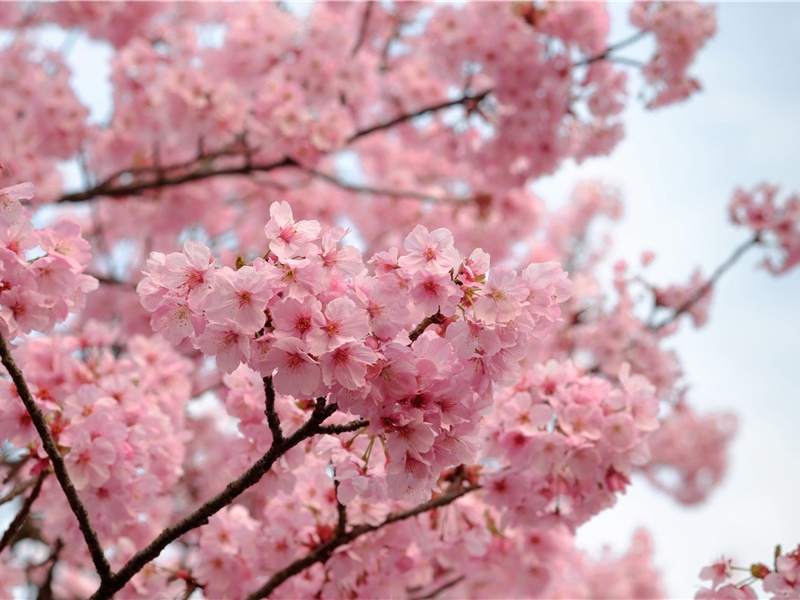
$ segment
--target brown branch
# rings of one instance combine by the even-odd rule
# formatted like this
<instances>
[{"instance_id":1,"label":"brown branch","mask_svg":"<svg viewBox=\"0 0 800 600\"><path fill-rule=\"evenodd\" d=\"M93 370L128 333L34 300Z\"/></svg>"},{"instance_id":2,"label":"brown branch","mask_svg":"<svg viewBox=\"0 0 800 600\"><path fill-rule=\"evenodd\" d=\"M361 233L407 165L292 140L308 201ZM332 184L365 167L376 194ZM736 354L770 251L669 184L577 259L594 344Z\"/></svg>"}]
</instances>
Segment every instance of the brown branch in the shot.
<instances>
[{"instance_id":1,"label":"brown branch","mask_svg":"<svg viewBox=\"0 0 800 600\"><path fill-rule=\"evenodd\" d=\"M300 573L315 564L326 562L336 549L368 533L375 531L391 524L411 518L423 513L449 504L461 497L482 487L478 485L463 487L460 481L456 481L441 495L411 509L390 514L380 523L376 525L361 524L353 527L348 531L336 535L328 541L320 545L303 557L298 559L282 570L276 573L260 588L248 596L248 600L256 600L266 597L289 578Z\"/></svg>"},{"instance_id":2,"label":"brown branch","mask_svg":"<svg viewBox=\"0 0 800 600\"><path fill-rule=\"evenodd\" d=\"M366 128L357 132L350 137L346 142L350 143L376 132L388 129L397 125L413 119L422 115L455 106L468 104L475 105L487 97L494 90L488 89L475 95L465 94L457 99L446 101L420 109L414 112L404 114L384 122Z\"/></svg>"},{"instance_id":3,"label":"brown branch","mask_svg":"<svg viewBox=\"0 0 800 600\"><path fill-rule=\"evenodd\" d=\"M321 434L337 435L338 434L356 431L369 425L369 421L365 419L359 419L340 425L335 424L318 427L318 432Z\"/></svg>"},{"instance_id":4,"label":"brown branch","mask_svg":"<svg viewBox=\"0 0 800 600\"><path fill-rule=\"evenodd\" d=\"M444 322L444 318L438 310L437 313L423 319L409 335L409 337L412 343L421 336L429 325L434 324L440 324Z\"/></svg>"},{"instance_id":5,"label":"brown branch","mask_svg":"<svg viewBox=\"0 0 800 600\"><path fill-rule=\"evenodd\" d=\"M138 194L144 191L178 185L220 176L249 175L253 173L268 172L280 168L297 164L294 159L286 157L281 160L265 164L246 164L241 166L216 169L210 169L203 163L197 170L178 175L159 175L154 180L136 182L128 184L113 185L107 180L87 190L63 195L55 203L78 202L89 200L99 196L114 197L124 197Z\"/></svg>"},{"instance_id":6,"label":"brown branch","mask_svg":"<svg viewBox=\"0 0 800 600\"><path fill-rule=\"evenodd\" d=\"M296 160L288 156L267 164L252 164L249 158L249 150L245 149L245 164L236 167L212 168L210 164L220 156L212 154L207 156L201 155L189 162L167 167L147 167L143 169L121 171L107 178L103 182L82 191L64 194L53 202L59 203L82 202L102 196L109 197L125 197L139 194L146 191L173 186L220 176L240 176L273 171L284 167L299 166ZM350 143L376 132L382 131L425 114L458 105L475 105L491 93L490 89L474 95L465 94L459 98L435 104L394 118L358 131L346 141ZM151 174L152 179L124 184L118 183L118 179L124 175L134 176L138 174ZM171 171L181 170L195 166L195 169L185 173L170 174ZM226 151L223 155L227 156L231 154Z\"/></svg>"},{"instance_id":7,"label":"brown branch","mask_svg":"<svg viewBox=\"0 0 800 600\"><path fill-rule=\"evenodd\" d=\"M44 581L40 586L37 600L53 600L52 586L54 571L59 559L59 556L64 545L60 537L56 539L56 543L47 561L51 563Z\"/></svg>"},{"instance_id":8,"label":"brown branch","mask_svg":"<svg viewBox=\"0 0 800 600\"><path fill-rule=\"evenodd\" d=\"M671 323L681 315L687 312L713 288L719 280L741 257L746 251L761 242L759 233L746 241L734 250L732 254L721 264L717 268L707 282L702 286L686 301L681 305L670 315L657 325L649 325L650 330L657 332Z\"/></svg>"},{"instance_id":9,"label":"brown branch","mask_svg":"<svg viewBox=\"0 0 800 600\"><path fill-rule=\"evenodd\" d=\"M0 554L8 546L24 523L29 514L33 504L40 492L44 480L47 475L47 471L42 470L39 475L35 480L35 483L31 492L24 502L18 513L14 518L6 531L0 539Z\"/></svg>"},{"instance_id":10,"label":"brown branch","mask_svg":"<svg viewBox=\"0 0 800 600\"><path fill-rule=\"evenodd\" d=\"M50 459L56 476L73 513L77 518L80 530L88 547L93 563L102 581L107 581L111 574L111 569L105 557L97 535L90 522L87 509L81 500L70 478L63 459L49 430L43 413L36 403L29 389L22 373L12 356L4 336L0 333L0 359L14 382L17 392L23 403L38 433L47 454Z\"/></svg>"},{"instance_id":11,"label":"brown branch","mask_svg":"<svg viewBox=\"0 0 800 600\"><path fill-rule=\"evenodd\" d=\"M346 532L347 522L347 516L346 507L338 498L338 491L340 484L339 480L335 478L335 471L334 474L334 489L337 508L337 525L335 531L336 536L344 534Z\"/></svg>"},{"instance_id":12,"label":"brown branch","mask_svg":"<svg viewBox=\"0 0 800 600\"><path fill-rule=\"evenodd\" d=\"M268 452L240 477L228 484L226 488L187 516L163 531L146 547L135 554L119 571L103 582L91 598L95 600L110 598L118 591L137 573L146 565L157 557L165 547L189 531L208 523L210 517L229 504L246 490L256 484L288 450L318 433L320 425L338 409L338 404L326 404L325 398L318 398L311 416L302 426L289 437L280 441L274 440Z\"/></svg>"},{"instance_id":13,"label":"brown branch","mask_svg":"<svg viewBox=\"0 0 800 600\"><path fill-rule=\"evenodd\" d=\"M442 592L458 584L465 579L465 575L461 575L439 586L430 592L422 596L415 596L410 599L412 600L431 600L435 598Z\"/></svg>"},{"instance_id":14,"label":"brown branch","mask_svg":"<svg viewBox=\"0 0 800 600\"><path fill-rule=\"evenodd\" d=\"M29 488L34 485L35 485L37 478L31 478L21 483L16 484L8 493L0 498L0 505L6 504L25 492Z\"/></svg>"},{"instance_id":15,"label":"brown branch","mask_svg":"<svg viewBox=\"0 0 800 600\"><path fill-rule=\"evenodd\" d=\"M366 34L371 14L374 7L374 1L370 0L366 1L356 42L351 52L351 57L355 57L366 39Z\"/></svg>"},{"instance_id":16,"label":"brown branch","mask_svg":"<svg viewBox=\"0 0 800 600\"><path fill-rule=\"evenodd\" d=\"M275 392L271 376L263 377L263 384L265 392L265 414L267 418L268 424L273 437L273 444L281 443L284 439L279 417L275 408Z\"/></svg>"},{"instance_id":17,"label":"brown branch","mask_svg":"<svg viewBox=\"0 0 800 600\"><path fill-rule=\"evenodd\" d=\"M573 64L573 66L584 66L602 60L610 58L613 52L628 46L636 42L641 39L649 33L648 31L640 31L635 34L618 42L610 45L602 52L596 55L584 59Z\"/></svg>"}]
</instances>

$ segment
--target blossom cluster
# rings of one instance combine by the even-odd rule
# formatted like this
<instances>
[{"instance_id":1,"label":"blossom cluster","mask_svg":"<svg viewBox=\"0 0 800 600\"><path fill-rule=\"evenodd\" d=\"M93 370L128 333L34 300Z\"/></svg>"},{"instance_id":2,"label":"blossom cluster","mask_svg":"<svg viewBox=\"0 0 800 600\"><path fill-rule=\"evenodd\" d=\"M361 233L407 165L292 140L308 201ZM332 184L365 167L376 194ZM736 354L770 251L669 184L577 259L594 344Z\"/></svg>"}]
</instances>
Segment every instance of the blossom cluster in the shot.
<instances>
[{"instance_id":1,"label":"blossom cluster","mask_svg":"<svg viewBox=\"0 0 800 600\"><path fill-rule=\"evenodd\" d=\"M107 547L114 549L115 561L120 561L128 550L147 543L174 519L175 510L180 510L180 497L175 488L183 473L187 439L190 435L184 410L191 394L191 363L163 340L136 336L123 340L113 328L91 321L79 335L59 334L31 338L15 350L15 358L25 374L30 391L45 414L52 437L61 451L69 476L91 515L94 528ZM1 379L0 394L11 401L0 404L0 437L27 453L19 472L24 477L34 477L48 470L49 460L12 381ZM43 532L57 531L74 568L69 573L80 573L92 567L84 541L55 476L45 478L38 502L47 507L38 523ZM0 580L15 573L13 563L0 566ZM89 596L97 582L89 575L89 587L75 593L80 596Z\"/></svg>"},{"instance_id":2,"label":"blossom cluster","mask_svg":"<svg viewBox=\"0 0 800 600\"><path fill-rule=\"evenodd\" d=\"M501 468L487 480L487 502L503 510L503 521L516 525L538 521L540 526L559 521L575 528L615 502L615 495L628 487L633 468L647 463L650 459L647 438L660 426L657 418L659 406L654 387L643 377L630 374L630 365L624 364L618 375L620 386L615 388L607 379L582 374L569 362L550 361L543 365L536 365L512 388L503 391L508 395L490 419L487 454L501 460Z\"/></svg>"},{"instance_id":3,"label":"blossom cluster","mask_svg":"<svg viewBox=\"0 0 800 600\"><path fill-rule=\"evenodd\" d=\"M723 557L711 565L703 568L698 576L702 579L710 582L710 588L701 588L695 595L696 600L754 600L759 597L753 587L754 581L761 581L764 591L772 594L772 600L800 597L800 545L794 551L782 553L779 545L775 551L774 566L773 570L762 563L754 563L747 569L737 568L748 571L750 576L740 583L728 582L733 576L735 567L730 559Z\"/></svg>"},{"instance_id":4,"label":"blossom cluster","mask_svg":"<svg viewBox=\"0 0 800 600\"><path fill-rule=\"evenodd\" d=\"M657 47L654 55L642 71L646 80L653 88L654 94L648 103L648 107L655 108L667 105L684 99L701 88L697 79L688 75L687 70L699 50L716 33L716 22L714 6L691 3L669 3L650 1L634 3L630 10L630 22L644 31L652 31L656 38Z\"/></svg>"},{"instance_id":5,"label":"blossom cluster","mask_svg":"<svg viewBox=\"0 0 800 600\"><path fill-rule=\"evenodd\" d=\"M327 397L344 411L371 421L366 434L381 436L390 459L384 475L393 498L405 497L409 492L429 493L444 468L470 461L475 449L468 437L476 431L480 413L490 406L494 386L514 384L520 373L519 362L531 341L544 335L560 315L559 304L571 296L571 284L557 263L532 264L520 273L503 266L490 267L489 256L479 249L463 259L454 248L452 235L445 229L430 231L419 225L404 240L404 254L394 248L371 258L374 274L369 274L357 249L339 244L346 231L336 227L322 234L319 222L295 220L288 204L275 202L270 209L271 218L264 228L266 253L235 268L215 265L210 249L197 242L186 242L183 253L153 254L138 289L144 306L152 313L152 326L174 344L188 337L196 349L215 359L222 372L233 373L241 364L270 379L276 393L300 400ZM344 458L334 460L334 468L352 469ZM260 421L264 410L248 402ZM246 424L252 419L240 411L235 414Z\"/></svg>"},{"instance_id":6,"label":"blossom cluster","mask_svg":"<svg viewBox=\"0 0 800 600\"><path fill-rule=\"evenodd\" d=\"M747 227L757 234L760 243L775 246L780 254L779 260L766 259L765 266L774 274L784 274L800 262L800 195L791 195L780 204L776 201L779 189L773 185L763 184L750 191L739 188L735 191L729 206L730 217L734 223Z\"/></svg>"},{"instance_id":7,"label":"blossom cluster","mask_svg":"<svg viewBox=\"0 0 800 600\"><path fill-rule=\"evenodd\" d=\"M7 339L13 339L35 331L50 332L56 324L66 319L69 313L76 313L83 307L85 294L99 286L96 279L82 273L91 256L89 243L81 237L79 224L74 219L64 218L50 227L35 229L28 211L21 203L34 197L34 187L30 182L0 189L0 333Z\"/></svg>"}]
</instances>

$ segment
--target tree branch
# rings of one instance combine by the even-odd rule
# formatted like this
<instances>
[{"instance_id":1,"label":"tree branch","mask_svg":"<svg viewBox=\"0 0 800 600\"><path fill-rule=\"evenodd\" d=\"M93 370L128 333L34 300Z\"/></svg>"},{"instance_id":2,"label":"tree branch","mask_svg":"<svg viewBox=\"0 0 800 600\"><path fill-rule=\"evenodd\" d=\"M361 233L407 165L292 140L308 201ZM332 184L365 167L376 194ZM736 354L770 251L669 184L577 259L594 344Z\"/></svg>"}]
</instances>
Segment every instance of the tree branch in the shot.
<instances>
[{"instance_id":1,"label":"tree branch","mask_svg":"<svg viewBox=\"0 0 800 600\"><path fill-rule=\"evenodd\" d=\"M29 514L33 504L40 492L43 481L47 475L47 471L42 470L36 479L32 490L28 497L24 501L22 506L17 514L14 518L6 531L0 539L0 553L8 546L24 523Z\"/></svg>"},{"instance_id":2,"label":"tree branch","mask_svg":"<svg viewBox=\"0 0 800 600\"><path fill-rule=\"evenodd\" d=\"M357 39L355 44L351 52L351 57L356 56L365 40L370 18L374 5L374 1L368 0L365 4Z\"/></svg>"},{"instance_id":3,"label":"tree branch","mask_svg":"<svg viewBox=\"0 0 800 600\"><path fill-rule=\"evenodd\" d=\"M194 171L178 175L158 175L154 180L136 182L128 184L112 185L117 175L87 190L62 195L55 203L78 202L89 200L99 196L114 197L122 197L135 195L148 190L168 187L219 176L244 175L261 172L268 172L280 168L297 164L294 159L286 157L281 160L265 164L247 164L240 166L215 169L207 168L203 159L197 159L203 161L200 167Z\"/></svg>"},{"instance_id":4,"label":"tree branch","mask_svg":"<svg viewBox=\"0 0 800 600\"><path fill-rule=\"evenodd\" d=\"M336 535L328 541L320 545L303 557L295 561L284 569L276 573L260 588L248 596L247 600L257 600L266 597L289 578L300 573L314 564L326 562L336 549L366 534L377 530L396 522L402 521L439 507L447 505L461 497L480 488L480 485L462 486L461 481L457 480L441 495L411 509L390 514L380 523L376 525L361 524L353 527L348 531Z\"/></svg>"},{"instance_id":5,"label":"tree branch","mask_svg":"<svg viewBox=\"0 0 800 600\"><path fill-rule=\"evenodd\" d=\"M339 408L337 404L326 404L325 398L318 398L311 416L302 426L289 437L279 441L274 439L269 451L241 476L227 485L225 489L178 522L164 530L146 547L138 552L116 573L103 582L91 598L95 600L110 598L147 564L156 558L166 546L188 532L202 525L207 524L210 517L229 504L246 490L256 484L288 450L319 432L319 426Z\"/></svg>"},{"instance_id":6,"label":"tree branch","mask_svg":"<svg viewBox=\"0 0 800 600\"><path fill-rule=\"evenodd\" d=\"M649 33L648 31L640 31L631 36L620 41L610 45L601 53L584 59L573 64L573 66L583 66L591 64L591 63L610 58L613 52L628 46L636 42L641 39Z\"/></svg>"},{"instance_id":7,"label":"tree branch","mask_svg":"<svg viewBox=\"0 0 800 600\"><path fill-rule=\"evenodd\" d=\"M321 426L317 429L320 434L326 434L333 435L355 431L360 429L369 425L369 421L365 419L358 419L348 423L339 425L335 424L325 426Z\"/></svg>"},{"instance_id":8,"label":"tree branch","mask_svg":"<svg viewBox=\"0 0 800 600\"><path fill-rule=\"evenodd\" d=\"M458 584L465 579L465 575L461 575L439 586L430 592L424 595L420 596L415 596L410 600L431 600L435 598L442 592Z\"/></svg>"},{"instance_id":9,"label":"tree branch","mask_svg":"<svg viewBox=\"0 0 800 600\"><path fill-rule=\"evenodd\" d=\"M0 333L0 359L14 382L17 391L38 433L47 454L51 461L55 474L71 508L78 521L79 527L89 550L94 565L102 581L106 581L111 575L111 569L105 557L97 535L90 522L87 510L80 498L70 478L63 459L47 426L46 419L43 413L36 403L29 389L22 373L13 358L4 336Z\"/></svg>"},{"instance_id":10,"label":"tree branch","mask_svg":"<svg viewBox=\"0 0 800 600\"><path fill-rule=\"evenodd\" d=\"M719 280L741 257L747 250L761 242L758 232L756 235L746 241L734 250L732 254L721 264L717 268L707 282L702 286L686 301L681 305L670 315L657 325L651 325L649 328L653 331L657 332L671 323L681 315L688 311L713 288Z\"/></svg>"},{"instance_id":11,"label":"tree branch","mask_svg":"<svg viewBox=\"0 0 800 600\"><path fill-rule=\"evenodd\" d=\"M300 166L292 157L285 157L275 162L263 164L252 164L246 151L244 152L245 164L236 167L212 168L210 164L219 157L215 155L206 156L200 155L191 162L160 168L148 168L140 170L129 170L112 175L99 184L82 191L64 194L53 202L59 203L82 202L101 196L110 197L125 197L139 194L146 191L173 186L220 176L234 176L273 171L285 167ZM350 143L376 132L381 131L428 113L463 104L477 104L493 91L489 89L475 95L466 94L457 99L441 102L369 127L356 132L346 141ZM123 175L132 175L144 173L153 175L152 179L125 184L120 184L117 180ZM171 174L169 172L193 167L195 169L185 173ZM231 155L226 151L225 156Z\"/></svg>"},{"instance_id":12,"label":"tree branch","mask_svg":"<svg viewBox=\"0 0 800 600\"><path fill-rule=\"evenodd\" d=\"M434 324L440 324L444 322L444 318L438 310L437 313L423 319L409 335L409 337L412 343L421 336L429 325Z\"/></svg>"},{"instance_id":13,"label":"tree branch","mask_svg":"<svg viewBox=\"0 0 800 600\"><path fill-rule=\"evenodd\" d=\"M438 111L447 108L460 105L471 104L477 104L488 96L494 90L488 89L474 95L466 94L456 99L443 102L423 108L411 113L407 113L386 121L361 130L352 135L347 141L349 143L379 131L385 130L425 114Z\"/></svg>"},{"instance_id":14,"label":"tree branch","mask_svg":"<svg viewBox=\"0 0 800 600\"><path fill-rule=\"evenodd\" d=\"M273 444L277 443L281 443L284 439L279 417L275 408L275 391L273 385L271 376L263 377L263 382L266 400L265 403L265 414L267 418L269 427L273 437Z\"/></svg>"}]
</instances>

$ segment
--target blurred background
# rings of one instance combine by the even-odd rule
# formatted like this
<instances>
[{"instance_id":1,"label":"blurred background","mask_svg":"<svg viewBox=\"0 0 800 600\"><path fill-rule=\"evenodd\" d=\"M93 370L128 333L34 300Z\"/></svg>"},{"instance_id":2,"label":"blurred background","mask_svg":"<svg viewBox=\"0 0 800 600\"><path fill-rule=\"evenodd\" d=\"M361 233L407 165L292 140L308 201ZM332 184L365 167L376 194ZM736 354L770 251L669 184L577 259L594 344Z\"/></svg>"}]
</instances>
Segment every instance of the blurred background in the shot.
<instances>
[{"instance_id":1,"label":"blurred background","mask_svg":"<svg viewBox=\"0 0 800 600\"><path fill-rule=\"evenodd\" d=\"M748 235L727 220L726 207L736 186L751 189L763 180L782 187L780 199L800 188L800 3L722 2L717 7L718 33L701 52L691 72L699 78L704 89L685 102L649 113L633 101L626 116L627 136L610 157L594 159L576 167L573 163L534 187L545 200L565 199L576 179L593 178L620 185L626 213L615 229L608 274L614 259L625 258L635 272L641 251L654 250L657 259L646 271L656 283L687 282L696 265L708 276ZM749 251L715 289L708 325L697 331L685 324L672 342L683 363L689 390L687 398L698 413L731 410L740 419L726 478L705 504L686 509L637 480L615 508L599 515L578 532L579 545L596 552L605 542L618 551L625 550L637 525L652 531L657 561L671 597L693 597L699 586L698 571L724 553L740 565L770 561L776 543L788 551L800 544L800 273L797 269L777 278L758 268L764 252ZM628 37L627 4L612 4L612 41ZM649 58L652 48L644 41L619 54L635 58ZM635 76L630 83L634 92L639 84Z\"/></svg>"}]
</instances>

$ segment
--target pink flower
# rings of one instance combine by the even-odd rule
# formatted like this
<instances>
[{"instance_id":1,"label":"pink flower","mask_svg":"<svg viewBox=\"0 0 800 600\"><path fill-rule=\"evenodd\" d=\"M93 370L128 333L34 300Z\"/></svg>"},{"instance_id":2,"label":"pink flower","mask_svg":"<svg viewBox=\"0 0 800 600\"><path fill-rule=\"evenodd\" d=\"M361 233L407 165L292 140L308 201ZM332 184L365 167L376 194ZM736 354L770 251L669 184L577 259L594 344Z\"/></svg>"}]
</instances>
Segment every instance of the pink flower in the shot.
<instances>
[{"instance_id":1,"label":"pink flower","mask_svg":"<svg viewBox=\"0 0 800 600\"><path fill-rule=\"evenodd\" d=\"M522 302L526 300L529 293L529 289L512 268L501 266L492 268L487 284L483 288L481 297L474 304L476 316L488 324L498 322L505 323L517 316L522 310Z\"/></svg>"},{"instance_id":2,"label":"pink flower","mask_svg":"<svg viewBox=\"0 0 800 600\"><path fill-rule=\"evenodd\" d=\"M458 304L463 296L463 291L453 282L448 274L424 271L419 271L414 276L414 284L410 296L411 301L420 308L425 316L430 316L439 311L444 316L452 316L456 311Z\"/></svg>"},{"instance_id":3,"label":"pink flower","mask_svg":"<svg viewBox=\"0 0 800 600\"><path fill-rule=\"evenodd\" d=\"M287 337L291 336L305 340L308 334L315 329L324 325L321 303L316 299L309 296L300 301L293 298L286 298L275 304L270 310L276 337Z\"/></svg>"},{"instance_id":4,"label":"pink flower","mask_svg":"<svg viewBox=\"0 0 800 600\"><path fill-rule=\"evenodd\" d=\"M432 273L446 273L458 266L461 258L454 247L454 240L451 232L443 228L437 229L429 233L428 228L418 224L405 239L404 246L408 254L400 257L398 264L412 274L423 269Z\"/></svg>"},{"instance_id":5,"label":"pink flower","mask_svg":"<svg viewBox=\"0 0 800 600\"><path fill-rule=\"evenodd\" d=\"M269 373L276 369L273 379L275 390L279 393L299 398L311 397L315 394L320 380L320 366L306 353L306 347L303 341L296 338L284 338L276 341L264 358L261 365Z\"/></svg>"},{"instance_id":6,"label":"pink flower","mask_svg":"<svg viewBox=\"0 0 800 600\"><path fill-rule=\"evenodd\" d=\"M79 428L75 433L66 461L72 481L78 490L82 490L88 486L99 487L109 479L111 473L109 467L115 462L117 455L114 445L108 440L102 437L90 437L87 431Z\"/></svg>"},{"instance_id":7,"label":"pink flower","mask_svg":"<svg viewBox=\"0 0 800 600\"><path fill-rule=\"evenodd\" d=\"M308 335L307 339L312 354L319 355L348 341L363 339L370 332L366 313L361 309L357 308L354 302L348 298L339 297L329 302L325 309L324 322L321 326L312 330Z\"/></svg>"},{"instance_id":8,"label":"pink flower","mask_svg":"<svg viewBox=\"0 0 800 600\"><path fill-rule=\"evenodd\" d=\"M230 373L250 357L250 345L248 336L244 334L238 325L229 319L226 323L212 323L207 326L202 334L194 340L195 347L208 356L215 356L219 368L226 373Z\"/></svg>"},{"instance_id":9,"label":"pink flower","mask_svg":"<svg viewBox=\"0 0 800 600\"><path fill-rule=\"evenodd\" d=\"M374 363L377 357L373 351L362 344L357 342L347 342L320 356L323 380L328 387L335 382L348 390L355 390L364 386L367 365Z\"/></svg>"},{"instance_id":10,"label":"pink flower","mask_svg":"<svg viewBox=\"0 0 800 600\"><path fill-rule=\"evenodd\" d=\"M281 260L289 259L298 256L305 256L313 241L317 239L321 229L320 224L316 221L294 221L291 208L287 202L274 202L270 207L270 219L264 229L265 235L269 243L270 250Z\"/></svg>"},{"instance_id":11,"label":"pink flower","mask_svg":"<svg viewBox=\"0 0 800 600\"><path fill-rule=\"evenodd\" d=\"M243 266L237 271L227 268L214 272L213 288L204 298L201 305L210 321L221 323L227 320L233 320L246 332L255 332L261 329L266 321L265 309L272 292L265 277L250 266Z\"/></svg>"}]
</instances>

